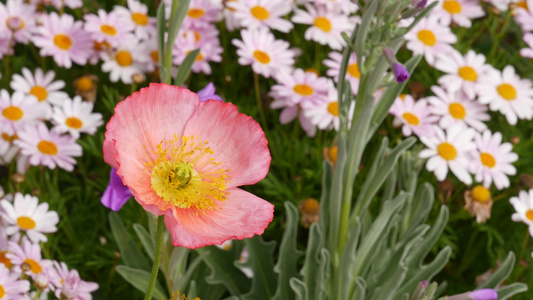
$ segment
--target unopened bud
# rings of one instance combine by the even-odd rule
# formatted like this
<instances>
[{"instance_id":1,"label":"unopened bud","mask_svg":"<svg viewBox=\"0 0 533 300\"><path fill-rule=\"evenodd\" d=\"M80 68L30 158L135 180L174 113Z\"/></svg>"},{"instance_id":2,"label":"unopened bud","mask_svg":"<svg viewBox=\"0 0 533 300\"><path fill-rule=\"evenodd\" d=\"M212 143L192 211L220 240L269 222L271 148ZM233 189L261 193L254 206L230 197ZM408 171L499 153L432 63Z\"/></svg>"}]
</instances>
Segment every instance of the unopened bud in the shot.
<instances>
[{"instance_id":1,"label":"unopened bud","mask_svg":"<svg viewBox=\"0 0 533 300\"><path fill-rule=\"evenodd\" d=\"M132 79L135 84L140 84L144 82L145 81L145 77L144 74L140 73L136 73L132 75Z\"/></svg>"},{"instance_id":2,"label":"unopened bud","mask_svg":"<svg viewBox=\"0 0 533 300\"><path fill-rule=\"evenodd\" d=\"M512 136L511 138L510 136L510 142L515 145L520 143L520 137L516 136Z\"/></svg>"},{"instance_id":3,"label":"unopened bud","mask_svg":"<svg viewBox=\"0 0 533 300\"><path fill-rule=\"evenodd\" d=\"M31 270L31 265L25 262L23 263L22 263L20 267L23 272L26 272Z\"/></svg>"},{"instance_id":4,"label":"unopened bud","mask_svg":"<svg viewBox=\"0 0 533 300\"><path fill-rule=\"evenodd\" d=\"M16 173L12 175L12 179L14 183L19 184L23 183L25 179L24 175L20 173Z\"/></svg>"},{"instance_id":5,"label":"unopened bud","mask_svg":"<svg viewBox=\"0 0 533 300\"><path fill-rule=\"evenodd\" d=\"M47 288L49 284L49 281L47 277L43 273L39 273L35 278L34 282L34 286L39 290L43 290Z\"/></svg>"},{"instance_id":6,"label":"unopened bud","mask_svg":"<svg viewBox=\"0 0 533 300\"><path fill-rule=\"evenodd\" d=\"M523 173L519 175L519 179L520 185L528 189L533 189L533 177L530 175L526 173Z\"/></svg>"}]
</instances>

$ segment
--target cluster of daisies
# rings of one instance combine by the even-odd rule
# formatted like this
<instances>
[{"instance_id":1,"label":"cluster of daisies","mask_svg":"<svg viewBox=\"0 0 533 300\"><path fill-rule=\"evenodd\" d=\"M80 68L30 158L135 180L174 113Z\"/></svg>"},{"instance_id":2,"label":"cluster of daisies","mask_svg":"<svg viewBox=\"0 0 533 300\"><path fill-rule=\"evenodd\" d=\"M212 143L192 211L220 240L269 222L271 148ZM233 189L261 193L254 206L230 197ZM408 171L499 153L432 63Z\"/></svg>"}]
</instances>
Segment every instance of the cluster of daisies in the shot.
<instances>
[{"instance_id":1,"label":"cluster of daisies","mask_svg":"<svg viewBox=\"0 0 533 300\"><path fill-rule=\"evenodd\" d=\"M40 203L37 197L16 193L15 195L7 194L0 202L0 299L48 299L48 293L54 294L58 299L92 299L91 293L99 288L97 283L83 281L76 270L69 270L68 266L64 263L43 258L40 243L48 242L45 234L56 232L59 219L58 214L54 211L50 211L47 203Z\"/></svg>"},{"instance_id":2,"label":"cluster of daisies","mask_svg":"<svg viewBox=\"0 0 533 300\"><path fill-rule=\"evenodd\" d=\"M93 112L93 103L82 100L81 95L70 98L68 94L62 91L65 86L65 82L61 80L56 80L54 71L45 72L38 67L33 74L28 68L22 68L22 74L13 75L10 86L13 91L11 94L5 89L0 90L0 164L8 164L16 159L18 172L24 174L30 165L36 166L41 165L53 169L57 166L71 172L76 162L74 158L82 155L82 147L76 142L81 133L94 134L99 126L103 125L102 114ZM81 89L93 84L90 78L82 77L76 81Z\"/></svg>"}]
</instances>

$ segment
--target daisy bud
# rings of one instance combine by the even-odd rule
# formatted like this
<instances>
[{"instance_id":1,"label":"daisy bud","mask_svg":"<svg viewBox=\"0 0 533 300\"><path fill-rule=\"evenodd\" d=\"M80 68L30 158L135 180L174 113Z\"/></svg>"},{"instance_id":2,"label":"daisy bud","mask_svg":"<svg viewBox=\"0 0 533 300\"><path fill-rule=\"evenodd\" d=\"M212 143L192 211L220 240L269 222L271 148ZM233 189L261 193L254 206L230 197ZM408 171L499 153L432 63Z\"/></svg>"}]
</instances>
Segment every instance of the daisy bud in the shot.
<instances>
[{"instance_id":1,"label":"daisy bud","mask_svg":"<svg viewBox=\"0 0 533 300\"><path fill-rule=\"evenodd\" d=\"M49 283L49 281L47 277L42 273L39 273L35 278L34 282L34 286L39 290L43 290L47 288Z\"/></svg>"},{"instance_id":2,"label":"daisy bud","mask_svg":"<svg viewBox=\"0 0 533 300\"><path fill-rule=\"evenodd\" d=\"M383 51L385 57L391 66L394 74L398 83L401 83L408 79L410 75L405 67L397 61L394 52L391 48L384 48Z\"/></svg>"},{"instance_id":3,"label":"daisy bud","mask_svg":"<svg viewBox=\"0 0 533 300\"><path fill-rule=\"evenodd\" d=\"M512 136L511 138L510 136L510 142L515 145L520 143L520 137L516 136Z\"/></svg>"},{"instance_id":4,"label":"daisy bud","mask_svg":"<svg viewBox=\"0 0 533 300\"><path fill-rule=\"evenodd\" d=\"M19 184L23 183L25 179L24 175L20 173L16 173L12 175L12 179L14 183Z\"/></svg>"},{"instance_id":5,"label":"daisy bud","mask_svg":"<svg viewBox=\"0 0 533 300\"><path fill-rule=\"evenodd\" d=\"M519 175L519 179L520 185L528 189L533 189L533 178L531 175L524 173L523 173Z\"/></svg>"},{"instance_id":6,"label":"daisy bud","mask_svg":"<svg viewBox=\"0 0 533 300\"><path fill-rule=\"evenodd\" d=\"M25 262L21 264L20 267L21 269L24 273L30 271L31 269L31 268L30 264L29 264Z\"/></svg>"},{"instance_id":7,"label":"daisy bud","mask_svg":"<svg viewBox=\"0 0 533 300\"><path fill-rule=\"evenodd\" d=\"M319 214L319 203L316 199L312 198L308 198L310 199L305 199L300 201L299 204L299 210L302 217L302 224L305 228L309 227L312 223L314 223L318 222Z\"/></svg>"},{"instance_id":8,"label":"daisy bud","mask_svg":"<svg viewBox=\"0 0 533 300\"><path fill-rule=\"evenodd\" d=\"M141 73L136 73L132 75L132 79L135 84L140 84L145 81L145 76Z\"/></svg>"},{"instance_id":9,"label":"daisy bud","mask_svg":"<svg viewBox=\"0 0 533 300\"><path fill-rule=\"evenodd\" d=\"M418 300L425 289L426 289L427 285L427 280L423 280L423 281L419 283L419 284L413 293L412 298L410 299L414 300Z\"/></svg>"},{"instance_id":10,"label":"daisy bud","mask_svg":"<svg viewBox=\"0 0 533 300\"><path fill-rule=\"evenodd\" d=\"M416 2L416 7L421 9L425 8L425 7L427 4L427 0L414 0L411 2Z\"/></svg>"}]
</instances>

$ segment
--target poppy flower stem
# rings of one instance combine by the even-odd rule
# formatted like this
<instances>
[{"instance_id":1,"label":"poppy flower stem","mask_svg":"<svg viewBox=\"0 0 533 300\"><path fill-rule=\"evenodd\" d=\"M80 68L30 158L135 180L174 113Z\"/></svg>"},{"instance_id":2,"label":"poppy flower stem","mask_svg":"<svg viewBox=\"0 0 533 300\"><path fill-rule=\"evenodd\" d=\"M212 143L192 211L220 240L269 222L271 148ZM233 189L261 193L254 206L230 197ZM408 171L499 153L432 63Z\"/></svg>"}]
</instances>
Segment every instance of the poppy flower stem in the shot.
<instances>
[{"instance_id":1,"label":"poppy flower stem","mask_svg":"<svg viewBox=\"0 0 533 300\"><path fill-rule=\"evenodd\" d=\"M154 260L153 266L147 291L144 300L151 300L152 296L156 283L160 264L162 253L163 244L164 226L165 228L164 220L164 216L162 215L158 217L157 224L156 243L155 247Z\"/></svg>"}]
</instances>

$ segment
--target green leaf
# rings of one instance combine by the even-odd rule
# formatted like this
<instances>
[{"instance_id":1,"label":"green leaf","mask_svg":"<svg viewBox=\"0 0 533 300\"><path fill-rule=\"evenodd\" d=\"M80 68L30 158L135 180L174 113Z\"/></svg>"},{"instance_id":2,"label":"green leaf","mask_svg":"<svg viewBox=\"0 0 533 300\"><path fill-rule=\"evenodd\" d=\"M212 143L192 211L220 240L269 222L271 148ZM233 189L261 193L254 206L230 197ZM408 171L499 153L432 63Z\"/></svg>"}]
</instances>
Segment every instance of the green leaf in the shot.
<instances>
[{"instance_id":1,"label":"green leaf","mask_svg":"<svg viewBox=\"0 0 533 300\"><path fill-rule=\"evenodd\" d=\"M289 282L291 278L298 278L297 263L300 256L302 256L302 251L298 250L296 244L297 233L299 217L299 213L297 208L292 202L286 201L285 204L285 208L287 212L287 220L286 227L283 234L280 246L278 261L274 268L274 272L278 273L278 283L276 293L272 299L277 300L283 300L281 299L291 300L295 298L294 293L290 286Z\"/></svg>"},{"instance_id":2,"label":"green leaf","mask_svg":"<svg viewBox=\"0 0 533 300\"><path fill-rule=\"evenodd\" d=\"M122 265L116 267L117 271L126 281L139 290L145 294L148 288L148 283L150 279L150 273L146 271L134 268L132 268ZM164 290L159 282L156 282L156 284L152 299L160 300L161 299L168 299L168 297L164 291Z\"/></svg>"},{"instance_id":3,"label":"green leaf","mask_svg":"<svg viewBox=\"0 0 533 300\"><path fill-rule=\"evenodd\" d=\"M498 296L498 300L502 300L509 299L510 297L520 293L526 292L528 290L528 286L524 283L518 282L516 282L503 287L497 290Z\"/></svg>"},{"instance_id":4,"label":"green leaf","mask_svg":"<svg viewBox=\"0 0 533 300\"><path fill-rule=\"evenodd\" d=\"M373 20L380 1L371 1L367 3L367 7L364 14L361 22L357 28L357 32L354 45L355 49L355 54L356 52L358 62L363 62L364 60L362 58L364 54L364 44L369 31L372 20Z\"/></svg>"},{"instance_id":5,"label":"green leaf","mask_svg":"<svg viewBox=\"0 0 533 300\"><path fill-rule=\"evenodd\" d=\"M261 237L256 235L252 238L246 239L244 241L249 253L248 260L244 263L237 263L239 266L252 268L253 273L252 286L250 291L241 298L245 300L259 300L263 299L267 300L272 298L276 290L277 280L277 276L274 272L273 254L276 242L264 242Z\"/></svg>"},{"instance_id":6,"label":"green leaf","mask_svg":"<svg viewBox=\"0 0 533 300\"><path fill-rule=\"evenodd\" d=\"M175 86L181 86L184 84L188 77L191 71L192 66L196 59L200 51L200 49L196 49L188 53L186 57L182 63L179 67L174 83Z\"/></svg>"},{"instance_id":7,"label":"green leaf","mask_svg":"<svg viewBox=\"0 0 533 300\"><path fill-rule=\"evenodd\" d=\"M146 229L141 225L137 223L135 223L134 225L133 223L133 228L143 246L145 251L150 259L153 261L154 255L154 246L155 242Z\"/></svg>"},{"instance_id":8,"label":"green leaf","mask_svg":"<svg viewBox=\"0 0 533 300\"><path fill-rule=\"evenodd\" d=\"M132 239L129 233L121 220L119 215L114 212L110 212L108 216L111 229L113 235L119 249L120 254L122 259L127 266L132 268L150 271L151 267L146 258L139 249Z\"/></svg>"},{"instance_id":9,"label":"green leaf","mask_svg":"<svg viewBox=\"0 0 533 300\"><path fill-rule=\"evenodd\" d=\"M342 252L340 260L342 262L339 266L337 273L337 279L336 286L333 292L340 299L347 299L350 291L350 288L353 283L353 276L352 271L357 257L356 252L360 236L361 228L361 224L358 218L357 218L353 226L348 233L347 242Z\"/></svg>"},{"instance_id":10,"label":"green leaf","mask_svg":"<svg viewBox=\"0 0 533 300\"><path fill-rule=\"evenodd\" d=\"M486 288L490 288L494 289L510 275L513 269L516 259L516 255L511 250L504 261L492 275L478 287L479 289Z\"/></svg>"},{"instance_id":11,"label":"green leaf","mask_svg":"<svg viewBox=\"0 0 533 300\"><path fill-rule=\"evenodd\" d=\"M175 9L175 4L177 0L174 0L173 2L169 24L167 39L167 42L165 46L165 56L164 58L165 68L168 69L166 74L165 81L170 85L171 78L170 74L170 70L172 63L172 50L178 33L184 19L188 12L188 8L191 0L180 0L176 8Z\"/></svg>"},{"instance_id":12,"label":"green leaf","mask_svg":"<svg viewBox=\"0 0 533 300\"><path fill-rule=\"evenodd\" d=\"M307 288L304 282L296 278L291 278L289 281L290 286L294 292L296 296L292 299L299 300L307 300L309 299L308 292Z\"/></svg>"},{"instance_id":13,"label":"green leaf","mask_svg":"<svg viewBox=\"0 0 533 300\"><path fill-rule=\"evenodd\" d=\"M321 255L320 251L325 249L323 248L325 243L323 235L321 228L317 223L312 223L309 229L309 233L308 242L306 250L306 255L304 260L304 264L300 272L302 276L308 291L309 299L318 299L318 295L316 291L317 280L326 280L323 278L319 278L319 271L321 259Z\"/></svg>"},{"instance_id":14,"label":"green leaf","mask_svg":"<svg viewBox=\"0 0 533 300\"><path fill-rule=\"evenodd\" d=\"M158 52L159 59L160 77L165 79L167 70L166 71L164 63L165 51L165 36L166 28L165 9L165 5L162 0L158 7L156 16L157 20L157 30Z\"/></svg>"}]
</instances>

